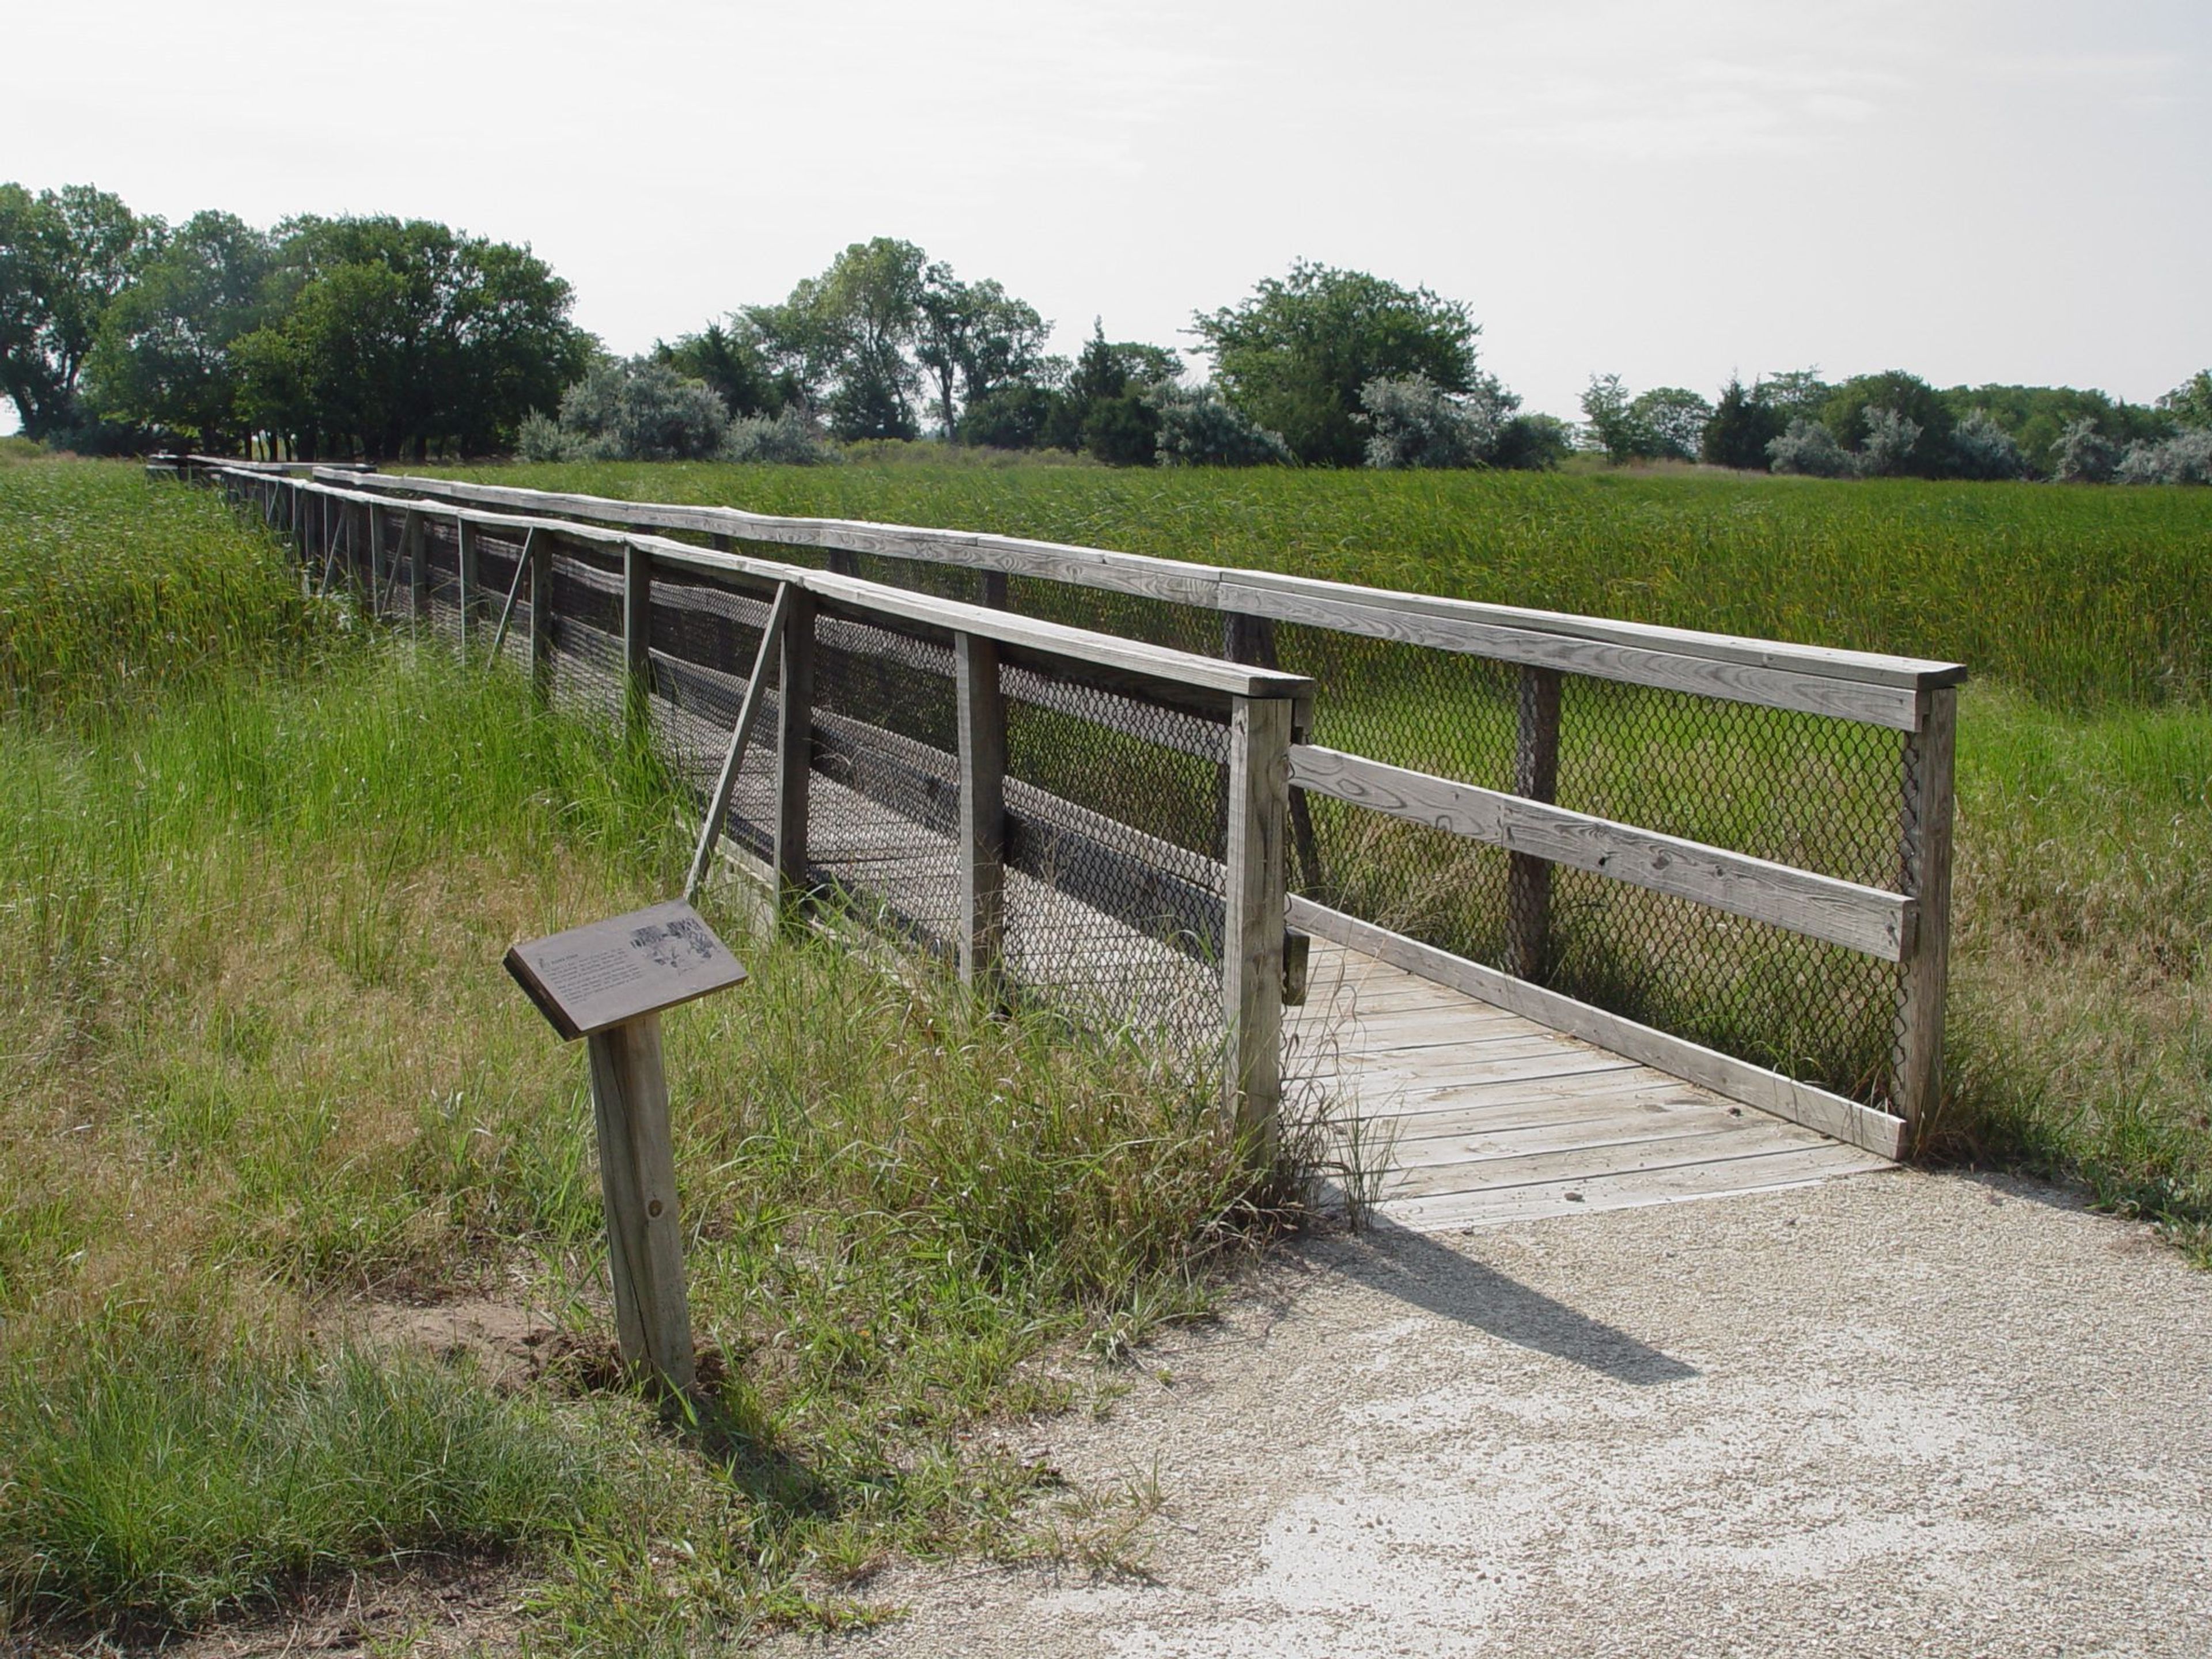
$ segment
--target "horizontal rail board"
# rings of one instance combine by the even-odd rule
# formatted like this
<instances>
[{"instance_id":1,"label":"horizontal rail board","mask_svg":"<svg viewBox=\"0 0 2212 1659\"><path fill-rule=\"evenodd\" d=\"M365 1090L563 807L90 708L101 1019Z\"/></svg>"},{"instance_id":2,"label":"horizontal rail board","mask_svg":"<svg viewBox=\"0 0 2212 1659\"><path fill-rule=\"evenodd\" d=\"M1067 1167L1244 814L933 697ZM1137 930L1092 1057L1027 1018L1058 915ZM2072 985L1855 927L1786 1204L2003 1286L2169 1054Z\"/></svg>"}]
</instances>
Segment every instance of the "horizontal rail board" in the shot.
<instances>
[{"instance_id":1,"label":"horizontal rail board","mask_svg":"<svg viewBox=\"0 0 2212 1659\"><path fill-rule=\"evenodd\" d=\"M1465 784L1322 747L1293 744L1291 781L1297 786L1396 817L1693 902L1894 962L1911 954L1917 910L1913 901L1893 893L1473 785Z\"/></svg>"},{"instance_id":2,"label":"horizontal rail board","mask_svg":"<svg viewBox=\"0 0 2212 1659\"><path fill-rule=\"evenodd\" d=\"M1966 671L1957 664L1770 641L1370 587L1261 570L1208 566L1160 557L999 536L857 521L754 514L738 508L652 504L393 474L373 481L380 491L541 507L608 523L653 526L835 550L917 559L1109 589L1190 605L1496 654L1481 639L1526 653L1542 640L1596 647L1553 665L1604 678L1674 685L1676 689L1794 708L1820 702L1801 679L1902 692L1904 697L1856 696L1840 691L1806 710L1908 728L1917 693L1962 681ZM1742 674L1698 676L1668 658L1745 671ZM1646 672L1668 674L1665 681L1643 681Z\"/></svg>"},{"instance_id":3,"label":"horizontal rail board","mask_svg":"<svg viewBox=\"0 0 2212 1659\"><path fill-rule=\"evenodd\" d=\"M1901 1118L1627 1018L1293 895L1288 900L1291 924L1640 1063L1893 1160L1903 1158L1906 1125Z\"/></svg>"}]
</instances>

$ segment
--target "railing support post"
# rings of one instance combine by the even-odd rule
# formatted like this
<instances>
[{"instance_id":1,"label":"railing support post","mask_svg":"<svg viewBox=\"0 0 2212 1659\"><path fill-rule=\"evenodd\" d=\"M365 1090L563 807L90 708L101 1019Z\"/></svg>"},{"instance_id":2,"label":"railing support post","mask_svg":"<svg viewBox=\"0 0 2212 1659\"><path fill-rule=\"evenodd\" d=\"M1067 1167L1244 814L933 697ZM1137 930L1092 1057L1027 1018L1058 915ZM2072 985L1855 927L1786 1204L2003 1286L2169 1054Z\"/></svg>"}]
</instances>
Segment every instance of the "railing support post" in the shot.
<instances>
[{"instance_id":1,"label":"railing support post","mask_svg":"<svg viewBox=\"0 0 2212 1659\"><path fill-rule=\"evenodd\" d=\"M422 513L410 511L403 516L402 555L407 561L410 623L418 631L427 626L430 614L427 529Z\"/></svg>"},{"instance_id":2,"label":"railing support post","mask_svg":"<svg viewBox=\"0 0 2212 1659\"><path fill-rule=\"evenodd\" d=\"M957 963L962 982L995 1000L1001 983L1005 926L1004 892L1006 827L1004 787L1006 752L1006 726L996 641L964 633L956 635L956 677L960 771L960 852L961 912Z\"/></svg>"},{"instance_id":3,"label":"railing support post","mask_svg":"<svg viewBox=\"0 0 2212 1659\"><path fill-rule=\"evenodd\" d=\"M625 728L635 735L650 732L652 566L649 551L628 541L623 544L623 647L624 667L623 709Z\"/></svg>"},{"instance_id":4,"label":"railing support post","mask_svg":"<svg viewBox=\"0 0 2212 1659\"><path fill-rule=\"evenodd\" d=\"M368 517L369 568L366 594L368 614L372 621L380 620L382 613L385 554L384 539L384 514L380 507L374 502L363 506Z\"/></svg>"},{"instance_id":5,"label":"railing support post","mask_svg":"<svg viewBox=\"0 0 2212 1659\"><path fill-rule=\"evenodd\" d=\"M795 588L780 643L775 817L773 848L777 909L787 920L798 917L809 888L808 863L809 793L811 769L815 663L816 601L811 593Z\"/></svg>"},{"instance_id":6,"label":"railing support post","mask_svg":"<svg viewBox=\"0 0 2212 1659\"><path fill-rule=\"evenodd\" d=\"M1226 1030L1224 1093L1251 1159L1262 1169L1273 1165L1279 1146L1286 881L1285 848L1293 710L1289 699L1238 696L1233 703L1230 734L1226 872L1222 960L1224 1016Z\"/></svg>"},{"instance_id":7,"label":"railing support post","mask_svg":"<svg viewBox=\"0 0 2212 1659\"><path fill-rule=\"evenodd\" d=\"M466 653L481 630L485 611L482 589L478 542L471 521L457 513L455 519L459 602L459 635L463 652Z\"/></svg>"},{"instance_id":8,"label":"railing support post","mask_svg":"<svg viewBox=\"0 0 2212 1659\"><path fill-rule=\"evenodd\" d=\"M1525 665L1520 672L1514 792L1526 799L1548 803L1555 799L1560 727L1561 673L1555 670ZM1541 981L1550 970L1552 950L1551 908L1552 866L1548 860L1528 854L1509 853L1507 894L1508 966L1516 978Z\"/></svg>"},{"instance_id":9,"label":"railing support post","mask_svg":"<svg viewBox=\"0 0 2212 1659\"><path fill-rule=\"evenodd\" d=\"M529 657L532 690L541 704L550 703L553 680L552 592L553 579L554 534L544 526L538 526L528 538L526 554L530 571Z\"/></svg>"},{"instance_id":10,"label":"railing support post","mask_svg":"<svg viewBox=\"0 0 2212 1659\"><path fill-rule=\"evenodd\" d=\"M1917 1150L1934 1122L1942 1091L1953 858L1956 688L1942 687L1921 692L1919 728L1904 738L1901 890L1917 903L1912 948L1900 968L1899 1030L1894 1106L1906 1124L1904 1139L1908 1150Z\"/></svg>"}]
</instances>

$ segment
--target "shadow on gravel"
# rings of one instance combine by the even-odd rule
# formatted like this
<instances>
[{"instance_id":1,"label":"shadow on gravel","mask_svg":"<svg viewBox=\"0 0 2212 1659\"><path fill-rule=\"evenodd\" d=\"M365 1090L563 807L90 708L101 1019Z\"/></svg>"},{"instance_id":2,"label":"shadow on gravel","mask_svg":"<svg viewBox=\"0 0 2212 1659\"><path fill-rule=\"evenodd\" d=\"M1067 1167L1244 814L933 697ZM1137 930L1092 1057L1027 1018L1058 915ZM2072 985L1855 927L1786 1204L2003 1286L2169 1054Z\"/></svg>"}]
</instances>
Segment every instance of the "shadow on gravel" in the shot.
<instances>
[{"instance_id":1,"label":"shadow on gravel","mask_svg":"<svg viewBox=\"0 0 2212 1659\"><path fill-rule=\"evenodd\" d=\"M1565 1359L1633 1386L1653 1386L1686 1380L1700 1374L1696 1368L1411 1230L1376 1216L1370 1219L1363 1243L1352 1243L1331 1266L1356 1282L1523 1347Z\"/></svg>"}]
</instances>

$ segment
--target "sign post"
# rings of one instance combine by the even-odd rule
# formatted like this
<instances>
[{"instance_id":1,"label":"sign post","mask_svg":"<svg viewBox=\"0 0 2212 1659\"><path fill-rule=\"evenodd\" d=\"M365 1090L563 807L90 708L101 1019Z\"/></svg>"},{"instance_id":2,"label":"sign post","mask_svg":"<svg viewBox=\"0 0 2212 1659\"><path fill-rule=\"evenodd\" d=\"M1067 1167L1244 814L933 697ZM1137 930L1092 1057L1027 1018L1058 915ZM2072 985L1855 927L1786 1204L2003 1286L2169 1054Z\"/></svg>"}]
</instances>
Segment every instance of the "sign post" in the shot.
<instances>
[{"instance_id":1,"label":"sign post","mask_svg":"<svg viewBox=\"0 0 2212 1659\"><path fill-rule=\"evenodd\" d=\"M659 1012L743 981L746 971L687 903L670 902L509 948L504 966L564 1040L586 1039L609 1241L609 1255L621 1354L626 1365L649 1370L680 1392L696 1382L660 1033Z\"/></svg>"}]
</instances>

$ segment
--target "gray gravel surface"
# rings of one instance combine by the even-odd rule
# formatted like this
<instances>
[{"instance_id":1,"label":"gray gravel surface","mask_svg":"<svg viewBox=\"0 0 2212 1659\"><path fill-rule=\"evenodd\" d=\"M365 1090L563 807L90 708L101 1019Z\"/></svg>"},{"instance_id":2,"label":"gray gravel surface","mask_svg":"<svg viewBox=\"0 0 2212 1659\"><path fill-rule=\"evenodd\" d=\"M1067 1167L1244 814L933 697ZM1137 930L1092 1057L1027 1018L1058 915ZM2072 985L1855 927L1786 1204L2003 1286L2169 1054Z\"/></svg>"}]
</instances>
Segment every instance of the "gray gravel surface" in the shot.
<instances>
[{"instance_id":1,"label":"gray gravel surface","mask_svg":"<svg viewBox=\"0 0 2212 1659\"><path fill-rule=\"evenodd\" d=\"M1097 1577L1073 1567L920 1566L884 1573L865 1593L908 1607L907 1618L864 1636L787 1639L782 1652L842 1655L1854 1655L2212 1656L2212 1285L2136 1225L2087 1214L2049 1190L2021 1183L1893 1172L1769 1195L1609 1212L1432 1239L1395 1230L1306 1244L1259 1273L1220 1325L1148 1350L1133 1389L1104 1417L1042 1425L1027 1447L1096 1489L1157 1482L1165 1504L1139 1535L1148 1575Z\"/></svg>"}]
</instances>

